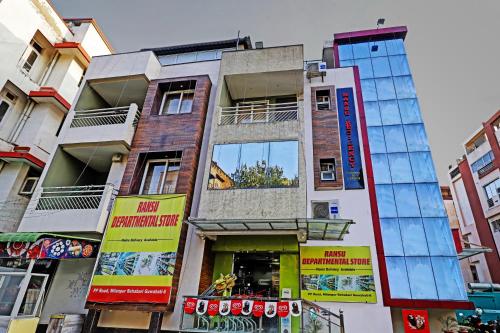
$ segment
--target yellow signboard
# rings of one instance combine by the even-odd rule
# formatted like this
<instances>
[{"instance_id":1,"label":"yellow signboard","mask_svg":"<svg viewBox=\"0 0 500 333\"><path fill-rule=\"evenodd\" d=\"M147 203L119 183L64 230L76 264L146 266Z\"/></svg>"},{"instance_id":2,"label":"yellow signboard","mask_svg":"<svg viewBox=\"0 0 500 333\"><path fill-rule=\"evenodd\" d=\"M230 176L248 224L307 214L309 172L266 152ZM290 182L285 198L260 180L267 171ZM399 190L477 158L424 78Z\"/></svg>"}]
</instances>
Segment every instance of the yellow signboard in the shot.
<instances>
[{"instance_id":1,"label":"yellow signboard","mask_svg":"<svg viewBox=\"0 0 500 333\"><path fill-rule=\"evenodd\" d=\"M300 250L301 260L300 264L301 274L301 297L306 300L315 301L348 302L376 303L376 297L370 250L369 246L362 246L358 247L350 246L326 247L306 246L302 246Z\"/></svg>"},{"instance_id":2,"label":"yellow signboard","mask_svg":"<svg viewBox=\"0 0 500 333\"><path fill-rule=\"evenodd\" d=\"M101 247L98 264L94 274L88 298L88 302L102 302L109 303L118 302L141 303L169 303L171 287L183 218L185 203L185 195L169 194L165 195L117 197Z\"/></svg>"}]
</instances>

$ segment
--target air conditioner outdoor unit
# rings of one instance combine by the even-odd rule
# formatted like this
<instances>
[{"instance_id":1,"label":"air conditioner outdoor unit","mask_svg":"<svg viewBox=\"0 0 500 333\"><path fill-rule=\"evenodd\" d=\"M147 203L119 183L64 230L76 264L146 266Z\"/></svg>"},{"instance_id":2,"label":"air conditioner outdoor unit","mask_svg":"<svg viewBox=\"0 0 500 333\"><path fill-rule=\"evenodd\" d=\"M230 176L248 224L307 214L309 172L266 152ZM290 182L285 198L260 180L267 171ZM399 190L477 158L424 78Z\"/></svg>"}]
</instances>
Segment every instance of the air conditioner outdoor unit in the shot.
<instances>
[{"instance_id":1,"label":"air conditioner outdoor unit","mask_svg":"<svg viewBox=\"0 0 500 333\"><path fill-rule=\"evenodd\" d=\"M327 67L326 62L316 61L312 62L310 62L306 64L306 68L305 69L308 73L311 72L325 72L327 71Z\"/></svg>"},{"instance_id":2,"label":"air conditioner outdoor unit","mask_svg":"<svg viewBox=\"0 0 500 333\"><path fill-rule=\"evenodd\" d=\"M495 206L499 204L500 203L500 199L499 195L494 195L492 198L493 202Z\"/></svg>"},{"instance_id":3,"label":"air conditioner outdoor unit","mask_svg":"<svg viewBox=\"0 0 500 333\"><path fill-rule=\"evenodd\" d=\"M334 203L330 201L313 201L312 204L312 208L313 218L318 219L333 219L335 218L332 207L334 206Z\"/></svg>"},{"instance_id":4,"label":"air conditioner outdoor unit","mask_svg":"<svg viewBox=\"0 0 500 333\"><path fill-rule=\"evenodd\" d=\"M24 182L19 194L24 195L31 195L34 191L38 182L39 178L40 177L27 177Z\"/></svg>"}]
</instances>

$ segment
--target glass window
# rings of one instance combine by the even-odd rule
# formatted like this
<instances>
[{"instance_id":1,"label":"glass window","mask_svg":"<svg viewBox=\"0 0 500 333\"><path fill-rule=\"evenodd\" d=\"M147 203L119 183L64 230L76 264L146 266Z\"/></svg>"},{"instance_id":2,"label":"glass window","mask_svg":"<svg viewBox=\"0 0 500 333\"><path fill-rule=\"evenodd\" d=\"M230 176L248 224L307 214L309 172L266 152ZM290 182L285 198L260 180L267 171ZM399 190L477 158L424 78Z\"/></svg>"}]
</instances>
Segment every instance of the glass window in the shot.
<instances>
[{"instance_id":1,"label":"glass window","mask_svg":"<svg viewBox=\"0 0 500 333\"><path fill-rule=\"evenodd\" d=\"M473 163L471 164L471 168L473 172L476 172L483 167L489 163L493 160L493 155L492 151L489 151L489 152L482 156Z\"/></svg>"},{"instance_id":2,"label":"glass window","mask_svg":"<svg viewBox=\"0 0 500 333\"><path fill-rule=\"evenodd\" d=\"M434 276L431 265L430 258L428 257L405 257L408 275L412 297L414 299L438 299L435 285Z\"/></svg>"},{"instance_id":3,"label":"glass window","mask_svg":"<svg viewBox=\"0 0 500 333\"><path fill-rule=\"evenodd\" d=\"M391 72L389 64L387 57L380 57L378 58L373 58L372 61L374 77L378 78L383 77L387 77L391 76Z\"/></svg>"},{"instance_id":4,"label":"glass window","mask_svg":"<svg viewBox=\"0 0 500 333\"><path fill-rule=\"evenodd\" d=\"M377 101L377 94L375 85L375 81L372 79L363 79L365 80L361 80L361 84L363 99L363 101Z\"/></svg>"},{"instance_id":5,"label":"glass window","mask_svg":"<svg viewBox=\"0 0 500 333\"><path fill-rule=\"evenodd\" d=\"M374 171L374 178L376 184L391 184L391 179L389 166L386 154L371 154L372 163Z\"/></svg>"},{"instance_id":6,"label":"glass window","mask_svg":"<svg viewBox=\"0 0 500 333\"><path fill-rule=\"evenodd\" d=\"M352 44L354 58L356 59L361 58L369 58L370 56L369 43L367 42L362 42L364 43L360 43Z\"/></svg>"},{"instance_id":7,"label":"glass window","mask_svg":"<svg viewBox=\"0 0 500 333\"><path fill-rule=\"evenodd\" d=\"M421 218L400 218L399 223L401 231L401 236L403 244L405 256L428 256L429 252L427 247L427 243L426 236L422 222Z\"/></svg>"},{"instance_id":8,"label":"glass window","mask_svg":"<svg viewBox=\"0 0 500 333\"><path fill-rule=\"evenodd\" d=\"M381 118L383 124L386 125L392 125L401 124L401 118L399 112L398 104L396 100L390 100L386 101L381 101L379 102Z\"/></svg>"},{"instance_id":9,"label":"glass window","mask_svg":"<svg viewBox=\"0 0 500 333\"><path fill-rule=\"evenodd\" d=\"M162 103L161 114L167 114L190 113L192 110L194 95L194 90L188 90L190 91L170 92L165 92Z\"/></svg>"},{"instance_id":10,"label":"glass window","mask_svg":"<svg viewBox=\"0 0 500 333\"><path fill-rule=\"evenodd\" d=\"M446 215L440 189L437 183L422 183L418 184L415 184L417 192L418 199L421 209L422 217L445 217Z\"/></svg>"},{"instance_id":11,"label":"glass window","mask_svg":"<svg viewBox=\"0 0 500 333\"><path fill-rule=\"evenodd\" d=\"M436 182L437 180L432 158L430 152L409 152L413 175L415 183L430 182Z\"/></svg>"},{"instance_id":12,"label":"glass window","mask_svg":"<svg viewBox=\"0 0 500 333\"><path fill-rule=\"evenodd\" d=\"M379 100L389 100L394 99L396 98L396 94L394 89L394 85L391 77L387 78L381 78L375 79L376 84L377 94Z\"/></svg>"},{"instance_id":13,"label":"glass window","mask_svg":"<svg viewBox=\"0 0 500 333\"><path fill-rule=\"evenodd\" d=\"M196 52L189 52L191 53L186 53L178 54L177 57L177 63L183 63L192 62L196 61Z\"/></svg>"},{"instance_id":14,"label":"glass window","mask_svg":"<svg viewBox=\"0 0 500 333\"><path fill-rule=\"evenodd\" d=\"M141 185L140 194L156 194L175 193L180 166L180 160L159 159L161 160L156 159L147 161L146 168Z\"/></svg>"},{"instance_id":15,"label":"glass window","mask_svg":"<svg viewBox=\"0 0 500 333\"><path fill-rule=\"evenodd\" d=\"M431 256L455 256L456 254L455 246L452 237L449 224L447 218L423 218L423 222L427 240L428 242L429 251Z\"/></svg>"},{"instance_id":16,"label":"glass window","mask_svg":"<svg viewBox=\"0 0 500 333\"><path fill-rule=\"evenodd\" d=\"M368 127L368 131L369 143L370 151L372 154L379 153L385 153L386 149L384 137L384 133L382 127Z\"/></svg>"},{"instance_id":17,"label":"glass window","mask_svg":"<svg viewBox=\"0 0 500 333\"><path fill-rule=\"evenodd\" d=\"M414 98L416 97L416 93L412 78L412 77L408 75L409 76L401 76L393 77L396 94L398 99L410 98Z\"/></svg>"},{"instance_id":18,"label":"glass window","mask_svg":"<svg viewBox=\"0 0 500 333\"><path fill-rule=\"evenodd\" d=\"M162 193L175 193L176 189L177 181L179 173L180 167L180 161L169 161L167 164L167 172L165 176L164 184Z\"/></svg>"},{"instance_id":19,"label":"glass window","mask_svg":"<svg viewBox=\"0 0 500 333\"><path fill-rule=\"evenodd\" d=\"M402 299L411 299L411 296L408 276L405 263L405 257L385 257L386 262L389 282L391 298Z\"/></svg>"},{"instance_id":20,"label":"glass window","mask_svg":"<svg viewBox=\"0 0 500 333\"><path fill-rule=\"evenodd\" d=\"M167 65L171 65L176 64L177 54L172 54L174 55L163 55L158 57L160 64L164 66Z\"/></svg>"},{"instance_id":21,"label":"glass window","mask_svg":"<svg viewBox=\"0 0 500 333\"><path fill-rule=\"evenodd\" d=\"M9 109L10 108L10 104L4 101L1 101L0 104L0 122L1 122L3 118Z\"/></svg>"},{"instance_id":22,"label":"glass window","mask_svg":"<svg viewBox=\"0 0 500 333\"><path fill-rule=\"evenodd\" d=\"M354 60L340 60L340 67L350 67L354 66Z\"/></svg>"},{"instance_id":23,"label":"glass window","mask_svg":"<svg viewBox=\"0 0 500 333\"><path fill-rule=\"evenodd\" d=\"M491 182L485 186L484 187L485 192L488 199L492 199L493 197L498 195L500 191L499 192L500 186L500 179L496 179L495 181Z\"/></svg>"},{"instance_id":24,"label":"glass window","mask_svg":"<svg viewBox=\"0 0 500 333\"><path fill-rule=\"evenodd\" d=\"M370 42L369 44L371 57L375 57L386 56L387 54L386 46L384 41L378 41L376 42Z\"/></svg>"},{"instance_id":25,"label":"glass window","mask_svg":"<svg viewBox=\"0 0 500 333\"><path fill-rule=\"evenodd\" d=\"M384 249L384 254L387 256L404 256L403 247L402 243L400 230L399 223L397 218L386 218L384 219L380 219L381 224L383 241Z\"/></svg>"},{"instance_id":26,"label":"glass window","mask_svg":"<svg viewBox=\"0 0 500 333\"><path fill-rule=\"evenodd\" d=\"M383 126L385 138L387 143L386 145L387 149L387 152L406 152L407 150L406 144L405 137L402 126L398 125L394 125L392 126Z\"/></svg>"},{"instance_id":27,"label":"glass window","mask_svg":"<svg viewBox=\"0 0 500 333\"><path fill-rule=\"evenodd\" d=\"M409 66L407 59L405 55L397 55L393 56L388 56L393 77L394 76L410 75L411 74Z\"/></svg>"},{"instance_id":28,"label":"glass window","mask_svg":"<svg viewBox=\"0 0 500 333\"><path fill-rule=\"evenodd\" d=\"M417 99L401 99L403 100L398 100L400 112L403 124L419 123L423 122L420 111Z\"/></svg>"},{"instance_id":29,"label":"glass window","mask_svg":"<svg viewBox=\"0 0 500 333\"><path fill-rule=\"evenodd\" d=\"M217 51L215 50L209 50L211 51L206 51L198 52L197 55L196 60L199 61L203 61L212 60L216 59L217 55Z\"/></svg>"},{"instance_id":30,"label":"glass window","mask_svg":"<svg viewBox=\"0 0 500 333\"><path fill-rule=\"evenodd\" d=\"M467 300L467 295L465 291L464 284L458 260L454 257L433 257L431 260L438 292L439 299L444 300Z\"/></svg>"},{"instance_id":31,"label":"glass window","mask_svg":"<svg viewBox=\"0 0 500 333\"><path fill-rule=\"evenodd\" d=\"M416 194L414 184L394 184L393 187L395 200L396 202L397 212L399 217L416 217L420 216L420 212Z\"/></svg>"},{"instance_id":32,"label":"glass window","mask_svg":"<svg viewBox=\"0 0 500 333\"><path fill-rule=\"evenodd\" d=\"M318 110L331 110L330 95L330 91L329 89L326 89L322 90L315 90L316 108Z\"/></svg>"},{"instance_id":33,"label":"glass window","mask_svg":"<svg viewBox=\"0 0 500 333\"><path fill-rule=\"evenodd\" d=\"M0 316L10 316L17 298L20 288L21 283L25 276L23 275L13 275L6 273L8 274L1 274L0 277L2 283L0 286Z\"/></svg>"},{"instance_id":34,"label":"glass window","mask_svg":"<svg viewBox=\"0 0 500 333\"><path fill-rule=\"evenodd\" d=\"M352 46L351 44L348 44L344 45L339 45L338 47L340 61L341 60L353 59L353 53Z\"/></svg>"},{"instance_id":35,"label":"glass window","mask_svg":"<svg viewBox=\"0 0 500 333\"><path fill-rule=\"evenodd\" d=\"M410 165L410 161L407 153L392 153L387 155L389 163L390 170L392 181L395 183L412 183L413 181L412 173L412 169Z\"/></svg>"},{"instance_id":36,"label":"glass window","mask_svg":"<svg viewBox=\"0 0 500 333\"><path fill-rule=\"evenodd\" d=\"M353 63L359 67L360 77L362 79L373 78L373 73L371 59L370 58L366 58L362 59L356 59Z\"/></svg>"},{"instance_id":37,"label":"glass window","mask_svg":"<svg viewBox=\"0 0 500 333\"><path fill-rule=\"evenodd\" d=\"M364 102L364 106L367 125L368 126L379 126L382 124L381 121L379 109L378 102Z\"/></svg>"},{"instance_id":38,"label":"glass window","mask_svg":"<svg viewBox=\"0 0 500 333\"><path fill-rule=\"evenodd\" d=\"M396 204L395 206L394 195L393 190L391 185L376 185L376 191L377 203L379 211L379 216L382 218L386 218L397 217Z\"/></svg>"},{"instance_id":39,"label":"glass window","mask_svg":"<svg viewBox=\"0 0 500 333\"><path fill-rule=\"evenodd\" d=\"M407 141L408 151L429 151L429 146L424 126L423 124L412 124L410 125L404 125L404 130Z\"/></svg>"},{"instance_id":40,"label":"glass window","mask_svg":"<svg viewBox=\"0 0 500 333\"><path fill-rule=\"evenodd\" d=\"M402 39L395 39L393 40L387 40L385 41L388 55L394 55L405 54L405 52L404 43Z\"/></svg>"},{"instance_id":41,"label":"glass window","mask_svg":"<svg viewBox=\"0 0 500 333\"><path fill-rule=\"evenodd\" d=\"M248 188L287 187L298 186L298 141L281 141L279 142L266 142L220 145L215 145L209 179L209 189Z\"/></svg>"}]
</instances>

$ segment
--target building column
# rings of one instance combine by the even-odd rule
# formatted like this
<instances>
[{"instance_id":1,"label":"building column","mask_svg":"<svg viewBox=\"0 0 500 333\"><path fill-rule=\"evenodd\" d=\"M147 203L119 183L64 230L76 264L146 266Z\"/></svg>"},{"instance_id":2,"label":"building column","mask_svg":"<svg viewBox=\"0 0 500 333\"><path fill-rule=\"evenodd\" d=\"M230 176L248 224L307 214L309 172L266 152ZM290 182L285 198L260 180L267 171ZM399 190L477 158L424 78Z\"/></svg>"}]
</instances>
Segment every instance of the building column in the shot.
<instances>
[{"instance_id":1,"label":"building column","mask_svg":"<svg viewBox=\"0 0 500 333\"><path fill-rule=\"evenodd\" d=\"M494 127L493 126L494 122L500 117L500 111L497 111L494 116L491 117L487 122L483 123L483 127L485 131L486 136L489 143L494 156L494 163L496 168L500 168L500 146L497 139Z\"/></svg>"},{"instance_id":2,"label":"building column","mask_svg":"<svg viewBox=\"0 0 500 333\"><path fill-rule=\"evenodd\" d=\"M90 309L85 318L84 324L83 326L82 333L91 333L96 332L97 325L100 317L101 311L96 309Z\"/></svg>"},{"instance_id":3,"label":"building column","mask_svg":"<svg viewBox=\"0 0 500 333\"><path fill-rule=\"evenodd\" d=\"M151 315L150 323L148 331L148 333L160 333L161 329L162 321L164 312L152 312Z\"/></svg>"}]
</instances>

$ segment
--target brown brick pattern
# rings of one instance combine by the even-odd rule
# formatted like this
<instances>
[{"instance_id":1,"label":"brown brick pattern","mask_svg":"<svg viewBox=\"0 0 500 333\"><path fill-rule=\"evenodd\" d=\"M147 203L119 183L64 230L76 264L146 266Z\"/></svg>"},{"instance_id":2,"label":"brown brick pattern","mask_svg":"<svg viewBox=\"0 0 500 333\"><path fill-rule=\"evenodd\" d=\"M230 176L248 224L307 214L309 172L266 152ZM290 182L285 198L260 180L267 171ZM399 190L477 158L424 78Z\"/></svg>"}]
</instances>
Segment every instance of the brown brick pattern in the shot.
<instances>
[{"instance_id":1,"label":"brown brick pattern","mask_svg":"<svg viewBox=\"0 0 500 333\"><path fill-rule=\"evenodd\" d=\"M160 152L167 152L182 151L181 164L175 193L186 194L186 200L185 219L190 216L190 211L205 123L211 87L211 81L207 75L168 79L154 80L149 85L143 109L133 141L128 161L120 189L120 195L138 194L142 176L142 170L148 155ZM172 82L188 81L189 80L196 81L193 104L191 113L166 115L158 115L164 91L168 90ZM187 227L185 223L182 228L173 278L172 295L168 310L173 310L179 283L179 279L186 240Z\"/></svg>"},{"instance_id":2,"label":"brown brick pattern","mask_svg":"<svg viewBox=\"0 0 500 333\"><path fill-rule=\"evenodd\" d=\"M342 169L339 132L338 119L335 90L335 86L322 86L318 87L311 87L311 101L312 125L313 147L314 182L315 190L321 190L341 189L343 187L342 174ZM335 158L336 181L321 181L320 172L320 159L328 159ZM316 90L330 90L330 98L331 110L318 110L316 106Z\"/></svg>"},{"instance_id":3,"label":"brown brick pattern","mask_svg":"<svg viewBox=\"0 0 500 333\"><path fill-rule=\"evenodd\" d=\"M208 240L205 240L205 244L204 249L202 264L200 275L200 279L198 291L198 294L200 294L208 288L209 288L212 283L213 274L214 268L214 263L215 253L211 251L212 245L212 241Z\"/></svg>"}]
</instances>

